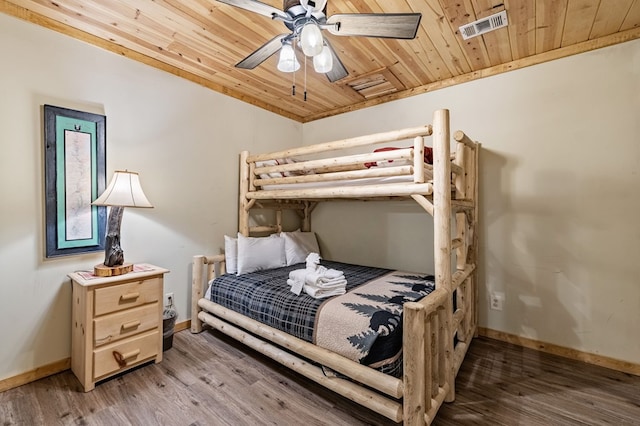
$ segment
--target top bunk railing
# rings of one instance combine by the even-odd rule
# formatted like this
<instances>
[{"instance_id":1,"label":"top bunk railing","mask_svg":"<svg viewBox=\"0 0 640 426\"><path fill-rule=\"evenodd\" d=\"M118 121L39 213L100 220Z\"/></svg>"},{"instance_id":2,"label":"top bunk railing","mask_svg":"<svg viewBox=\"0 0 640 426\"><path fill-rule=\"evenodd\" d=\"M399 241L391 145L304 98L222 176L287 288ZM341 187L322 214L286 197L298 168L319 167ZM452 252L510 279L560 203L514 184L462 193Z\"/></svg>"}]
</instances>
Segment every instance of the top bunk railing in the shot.
<instances>
[{"instance_id":1,"label":"top bunk railing","mask_svg":"<svg viewBox=\"0 0 640 426\"><path fill-rule=\"evenodd\" d=\"M310 199L355 198L394 196L410 196L414 194L429 195L433 192L432 185L433 171L432 166L424 162L425 144L424 138L432 134L432 125L417 127L369 135L264 154L251 155L247 152L242 152L241 165L245 170L248 181L243 183L243 194L247 200L284 199ZM413 137L413 146L395 146L382 152L359 153L353 154L354 148L384 144L404 142ZM376 167L384 161L387 167ZM313 154L315 158L303 158ZM323 155L327 158L316 158Z\"/></svg>"},{"instance_id":2,"label":"top bunk railing","mask_svg":"<svg viewBox=\"0 0 640 426\"><path fill-rule=\"evenodd\" d=\"M448 121L440 123L434 121L433 125L427 125L362 136L267 153L255 154L243 151L241 155L241 198L246 200L244 206L250 208L255 201L280 200L379 199L385 197L412 197L430 212L431 208L424 197L431 197L434 190L434 167L429 160L434 157L436 148L425 145L425 138L441 132L450 135ZM464 204L468 200L466 187L465 152L475 150L476 144L461 131L456 131L452 140L457 146L445 157L451 160L440 164L447 169L439 175L449 176L448 183L454 199L463 202L457 207L467 209L471 207ZM371 152L362 153L367 147ZM384 147L375 146L385 143Z\"/></svg>"},{"instance_id":3,"label":"top bunk railing","mask_svg":"<svg viewBox=\"0 0 640 426\"><path fill-rule=\"evenodd\" d=\"M424 126L416 127L350 138L331 142L312 145L269 153L250 155L247 159L248 162L256 162L281 158L285 158L334 151L363 146L404 140L421 136L430 136L432 133L432 125L426 125Z\"/></svg>"}]
</instances>

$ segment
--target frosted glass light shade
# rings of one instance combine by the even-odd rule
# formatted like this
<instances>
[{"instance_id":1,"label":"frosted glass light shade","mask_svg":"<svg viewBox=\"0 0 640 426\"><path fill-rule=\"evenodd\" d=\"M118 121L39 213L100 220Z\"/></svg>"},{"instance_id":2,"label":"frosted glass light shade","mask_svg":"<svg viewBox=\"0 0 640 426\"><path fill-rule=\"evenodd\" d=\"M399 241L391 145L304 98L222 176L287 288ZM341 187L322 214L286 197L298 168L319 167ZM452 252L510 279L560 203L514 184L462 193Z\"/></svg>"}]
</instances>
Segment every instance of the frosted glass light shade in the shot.
<instances>
[{"instance_id":1,"label":"frosted glass light shade","mask_svg":"<svg viewBox=\"0 0 640 426\"><path fill-rule=\"evenodd\" d=\"M313 63L315 71L319 73L326 73L331 71L333 67L333 57L329 48L325 45L320 53L320 54L313 56Z\"/></svg>"},{"instance_id":2,"label":"frosted glass light shade","mask_svg":"<svg viewBox=\"0 0 640 426\"><path fill-rule=\"evenodd\" d=\"M322 51L323 45L323 38L320 29L316 23L312 21L308 21L303 28L300 35L301 41L300 41L302 49L304 54L309 57L317 55Z\"/></svg>"},{"instance_id":3,"label":"frosted glass light shade","mask_svg":"<svg viewBox=\"0 0 640 426\"><path fill-rule=\"evenodd\" d=\"M282 72L295 72L300 68L300 64L297 60L293 47L289 44L283 44L281 50L278 64L277 69Z\"/></svg>"},{"instance_id":4,"label":"frosted glass light shade","mask_svg":"<svg viewBox=\"0 0 640 426\"><path fill-rule=\"evenodd\" d=\"M148 200L141 187L138 173L126 171L116 171L113 176L109 184L103 193L91 204L101 206L115 206L128 207L151 208L154 206Z\"/></svg>"}]
</instances>

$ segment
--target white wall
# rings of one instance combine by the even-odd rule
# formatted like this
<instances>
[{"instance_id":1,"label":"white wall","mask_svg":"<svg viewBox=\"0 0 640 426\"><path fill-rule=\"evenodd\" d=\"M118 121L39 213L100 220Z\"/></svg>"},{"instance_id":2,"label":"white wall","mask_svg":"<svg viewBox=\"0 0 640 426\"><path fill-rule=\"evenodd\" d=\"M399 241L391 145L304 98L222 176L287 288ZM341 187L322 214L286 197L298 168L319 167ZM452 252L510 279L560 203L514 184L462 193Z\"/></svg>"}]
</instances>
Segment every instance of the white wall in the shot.
<instances>
[{"instance_id":1,"label":"white wall","mask_svg":"<svg viewBox=\"0 0 640 426\"><path fill-rule=\"evenodd\" d=\"M154 263L172 270L165 278L165 292L174 292L180 321L187 320L190 301L190 262L193 254L212 254L220 249L224 234L237 232L237 194L238 154L241 149L275 150L300 143L302 128L300 124L248 105L171 75L34 25L0 14L0 147L0 271L0 380L70 357L71 303L71 286L66 274L77 269L90 269L103 260L103 253L44 260L44 222L42 104L48 104L102 114L107 116L107 180L117 168L138 171L146 194L156 208L152 209L125 209L122 226L122 242L126 261Z\"/></svg>"},{"instance_id":2,"label":"white wall","mask_svg":"<svg viewBox=\"0 0 640 426\"><path fill-rule=\"evenodd\" d=\"M395 102L305 124L304 144L429 123L434 109L451 109L453 130L461 129L483 144L481 161L480 294L480 326L635 363L640 363L640 342L637 331L640 321L640 163L640 39L615 46L503 74ZM365 203L354 209L350 203L322 207L314 211L314 228L319 234L326 257L421 271L432 271L431 222L417 206ZM504 311L488 311L488 291L505 292L506 302Z\"/></svg>"}]
</instances>

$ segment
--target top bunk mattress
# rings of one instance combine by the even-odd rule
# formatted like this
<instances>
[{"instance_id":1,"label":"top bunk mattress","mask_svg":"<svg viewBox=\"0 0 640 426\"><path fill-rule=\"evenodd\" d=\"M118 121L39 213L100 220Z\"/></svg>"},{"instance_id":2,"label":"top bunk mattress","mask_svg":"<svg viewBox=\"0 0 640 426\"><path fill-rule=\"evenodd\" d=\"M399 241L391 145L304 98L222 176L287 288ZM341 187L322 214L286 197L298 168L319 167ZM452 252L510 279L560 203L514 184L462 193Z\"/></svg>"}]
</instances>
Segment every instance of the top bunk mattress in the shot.
<instances>
[{"instance_id":1,"label":"top bunk mattress","mask_svg":"<svg viewBox=\"0 0 640 426\"><path fill-rule=\"evenodd\" d=\"M234 274L225 274L211 281L206 297L213 302L274 328L339 354L357 362L396 376L401 371L399 362L402 350L402 307L405 302L420 300L435 289L433 276L322 260L323 266L344 272L347 283L347 294L326 299L316 299L304 293L299 296L291 292L287 280L291 271L304 268L306 264L298 264L286 267L249 273L238 276Z\"/></svg>"}]
</instances>

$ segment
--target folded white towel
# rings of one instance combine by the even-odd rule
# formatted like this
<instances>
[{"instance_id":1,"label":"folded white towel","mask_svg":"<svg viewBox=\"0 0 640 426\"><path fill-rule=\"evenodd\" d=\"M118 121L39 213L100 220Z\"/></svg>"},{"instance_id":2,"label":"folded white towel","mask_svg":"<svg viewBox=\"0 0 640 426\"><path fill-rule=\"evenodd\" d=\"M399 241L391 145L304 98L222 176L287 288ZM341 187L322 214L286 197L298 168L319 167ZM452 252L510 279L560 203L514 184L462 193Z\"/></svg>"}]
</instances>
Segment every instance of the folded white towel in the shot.
<instances>
[{"instance_id":1,"label":"folded white towel","mask_svg":"<svg viewBox=\"0 0 640 426\"><path fill-rule=\"evenodd\" d=\"M305 285L321 288L325 287L327 288L334 287L337 285L346 285L347 282L343 274L335 275L334 278L329 278L323 274L316 272L308 272L305 276Z\"/></svg>"},{"instance_id":2,"label":"folded white towel","mask_svg":"<svg viewBox=\"0 0 640 426\"><path fill-rule=\"evenodd\" d=\"M346 288L343 286L333 289L325 290L327 289L321 289L314 287L305 285L304 288L306 293L312 297L317 299L330 297L338 295L346 294Z\"/></svg>"}]
</instances>

